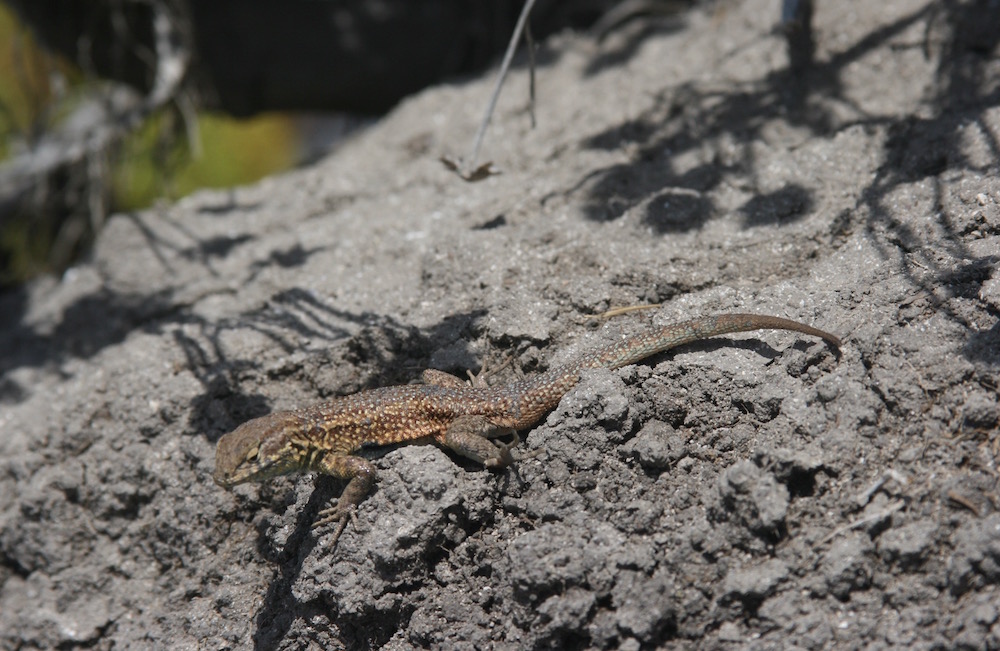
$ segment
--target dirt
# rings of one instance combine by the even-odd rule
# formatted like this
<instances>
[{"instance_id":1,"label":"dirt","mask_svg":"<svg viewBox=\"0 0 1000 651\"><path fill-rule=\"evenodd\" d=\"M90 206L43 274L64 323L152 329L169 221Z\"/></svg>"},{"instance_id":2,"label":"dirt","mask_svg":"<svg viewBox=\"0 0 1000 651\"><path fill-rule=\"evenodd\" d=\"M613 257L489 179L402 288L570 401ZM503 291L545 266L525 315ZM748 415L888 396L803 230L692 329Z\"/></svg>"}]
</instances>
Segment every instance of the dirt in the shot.
<instances>
[{"instance_id":1,"label":"dirt","mask_svg":"<svg viewBox=\"0 0 1000 651\"><path fill-rule=\"evenodd\" d=\"M772 2L723 3L668 22L634 21L601 43L570 33L545 42L539 54L537 128L530 128L524 67L510 79L486 143L486 156L503 172L473 185L459 180L436 159L464 153L492 83L490 75L421 92L323 161L231 192L202 192L168 207L112 218L89 262L0 299L0 641L4 648L406 649L411 648L1000 649L1000 515L997 472L1000 350L1000 80L996 2L900 2L817 4L815 63L792 75ZM336 546L310 522L343 486L332 478L290 477L224 491L211 482L215 441L247 418L375 386L414 381L427 366L461 374L485 364L494 383L532 374L646 325L728 310L788 316L836 333L845 341L840 357L810 337L770 331L717 338L622 370L591 372L523 442L516 467L492 473L429 445L371 451L380 481ZM656 302L661 309L609 319L589 318L612 307Z\"/></svg>"}]
</instances>

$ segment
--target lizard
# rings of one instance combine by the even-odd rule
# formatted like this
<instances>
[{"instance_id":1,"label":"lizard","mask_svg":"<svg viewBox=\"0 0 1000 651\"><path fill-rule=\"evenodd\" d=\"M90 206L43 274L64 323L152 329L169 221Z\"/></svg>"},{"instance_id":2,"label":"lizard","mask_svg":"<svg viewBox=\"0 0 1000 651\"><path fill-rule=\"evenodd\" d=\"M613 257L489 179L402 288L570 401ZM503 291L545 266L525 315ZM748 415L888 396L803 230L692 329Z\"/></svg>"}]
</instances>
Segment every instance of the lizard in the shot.
<instances>
[{"instance_id":1,"label":"lizard","mask_svg":"<svg viewBox=\"0 0 1000 651\"><path fill-rule=\"evenodd\" d=\"M293 473L318 472L348 481L340 497L320 512L314 527L337 522L331 545L335 545L349 520L355 520L357 508L373 487L376 477L374 465L356 453L366 447L433 441L491 469L502 468L514 462L509 448L518 443L517 432L537 424L578 382L583 370L595 368L616 369L682 345L729 333L771 329L794 331L821 338L839 352L841 342L835 335L789 319L755 314L719 314L646 329L583 355L566 365L550 369L533 377L497 387L475 386L445 372L432 369L423 372L423 383L369 389L299 410L280 411L247 421L218 440L213 480L223 488ZM512 435L514 443L493 442L494 438Z\"/></svg>"}]
</instances>

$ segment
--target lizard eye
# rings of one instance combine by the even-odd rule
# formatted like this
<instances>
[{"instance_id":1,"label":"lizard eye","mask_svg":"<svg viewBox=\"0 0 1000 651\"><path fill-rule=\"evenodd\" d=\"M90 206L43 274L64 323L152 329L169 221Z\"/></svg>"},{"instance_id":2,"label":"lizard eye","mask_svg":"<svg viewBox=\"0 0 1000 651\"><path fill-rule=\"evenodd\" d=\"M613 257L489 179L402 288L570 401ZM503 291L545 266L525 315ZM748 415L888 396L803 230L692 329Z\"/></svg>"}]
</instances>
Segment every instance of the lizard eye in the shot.
<instances>
[{"instance_id":1,"label":"lizard eye","mask_svg":"<svg viewBox=\"0 0 1000 651\"><path fill-rule=\"evenodd\" d=\"M248 451L245 458L246 462L252 462L256 460L258 456L259 452L259 446L255 446Z\"/></svg>"}]
</instances>

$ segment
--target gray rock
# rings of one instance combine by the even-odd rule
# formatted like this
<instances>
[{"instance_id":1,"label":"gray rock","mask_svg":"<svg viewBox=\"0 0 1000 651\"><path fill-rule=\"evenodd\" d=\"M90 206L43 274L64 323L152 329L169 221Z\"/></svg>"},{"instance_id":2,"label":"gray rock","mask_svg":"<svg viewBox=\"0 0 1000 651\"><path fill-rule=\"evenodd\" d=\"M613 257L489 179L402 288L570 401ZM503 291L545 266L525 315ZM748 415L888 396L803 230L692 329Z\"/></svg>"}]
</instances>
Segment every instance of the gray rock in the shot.
<instances>
[{"instance_id":1,"label":"gray rock","mask_svg":"<svg viewBox=\"0 0 1000 651\"><path fill-rule=\"evenodd\" d=\"M718 486L719 493L723 507L736 520L756 534L772 537L780 537L783 531L789 502L789 495L786 487L778 483L774 476L764 471L750 461L740 461L727 468L720 476Z\"/></svg>"}]
</instances>

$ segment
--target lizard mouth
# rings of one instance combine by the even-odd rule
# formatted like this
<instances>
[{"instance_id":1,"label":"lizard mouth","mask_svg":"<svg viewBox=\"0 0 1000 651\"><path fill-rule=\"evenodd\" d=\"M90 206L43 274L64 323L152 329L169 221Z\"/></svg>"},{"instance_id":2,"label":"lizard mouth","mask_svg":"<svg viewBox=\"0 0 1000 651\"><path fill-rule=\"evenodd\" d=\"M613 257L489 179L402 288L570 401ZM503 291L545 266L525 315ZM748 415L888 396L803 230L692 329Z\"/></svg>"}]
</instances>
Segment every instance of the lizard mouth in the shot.
<instances>
[{"instance_id":1,"label":"lizard mouth","mask_svg":"<svg viewBox=\"0 0 1000 651\"><path fill-rule=\"evenodd\" d=\"M228 489L243 483L268 479L282 473L282 466L273 460L264 461L258 458L255 463L249 464L245 462L234 468L220 467L218 463L213 474L213 480L218 486Z\"/></svg>"},{"instance_id":2,"label":"lizard mouth","mask_svg":"<svg viewBox=\"0 0 1000 651\"><path fill-rule=\"evenodd\" d=\"M226 464L217 463L213 475L214 482L219 486L227 489L237 485L251 480L260 474L263 469L257 465L250 466L242 465L234 467L226 467Z\"/></svg>"},{"instance_id":3,"label":"lizard mouth","mask_svg":"<svg viewBox=\"0 0 1000 651\"><path fill-rule=\"evenodd\" d=\"M258 466L253 468L248 468L238 469L228 472L217 469L213 474L213 480L219 486L227 489L242 483L248 482L259 476L263 469Z\"/></svg>"},{"instance_id":4,"label":"lizard mouth","mask_svg":"<svg viewBox=\"0 0 1000 651\"><path fill-rule=\"evenodd\" d=\"M214 483L219 486L225 488L230 488L238 483L231 476L227 476L219 473L214 473L213 476Z\"/></svg>"}]
</instances>

